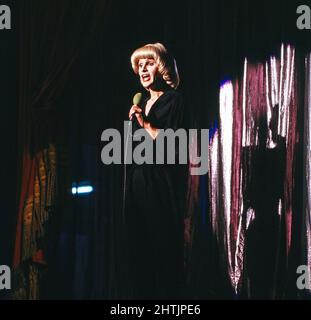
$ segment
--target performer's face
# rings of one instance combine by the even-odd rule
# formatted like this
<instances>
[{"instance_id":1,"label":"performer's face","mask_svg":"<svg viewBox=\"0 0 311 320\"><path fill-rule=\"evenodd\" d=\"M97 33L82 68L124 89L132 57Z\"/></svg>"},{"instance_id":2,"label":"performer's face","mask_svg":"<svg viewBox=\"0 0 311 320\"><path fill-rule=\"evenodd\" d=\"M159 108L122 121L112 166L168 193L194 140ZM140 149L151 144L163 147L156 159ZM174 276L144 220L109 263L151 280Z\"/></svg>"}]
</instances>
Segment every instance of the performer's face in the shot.
<instances>
[{"instance_id":1,"label":"performer's face","mask_svg":"<svg viewBox=\"0 0 311 320\"><path fill-rule=\"evenodd\" d=\"M140 81L143 87L147 89L148 89L155 83L158 71L158 67L154 59L149 59L145 58L147 59L140 59L138 63L138 72L140 77Z\"/></svg>"}]
</instances>

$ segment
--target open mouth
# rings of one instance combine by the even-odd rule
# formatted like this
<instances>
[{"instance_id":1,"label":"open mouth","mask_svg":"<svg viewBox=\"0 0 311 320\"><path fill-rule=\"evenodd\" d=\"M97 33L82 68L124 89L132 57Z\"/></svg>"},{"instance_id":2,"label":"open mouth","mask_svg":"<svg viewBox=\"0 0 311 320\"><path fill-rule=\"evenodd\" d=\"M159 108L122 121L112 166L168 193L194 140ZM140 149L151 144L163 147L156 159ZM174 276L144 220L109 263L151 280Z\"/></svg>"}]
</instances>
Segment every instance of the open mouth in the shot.
<instances>
[{"instance_id":1,"label":"open mouth","mask_svg":"<svg viewBox=\"0 0 311 320\"><path fill-rule=\"evenodd\" d=\"M142 81L144 82L148 82L151 78L149 74L145 74L141 76Z\"/></svg>"}]
</instances>

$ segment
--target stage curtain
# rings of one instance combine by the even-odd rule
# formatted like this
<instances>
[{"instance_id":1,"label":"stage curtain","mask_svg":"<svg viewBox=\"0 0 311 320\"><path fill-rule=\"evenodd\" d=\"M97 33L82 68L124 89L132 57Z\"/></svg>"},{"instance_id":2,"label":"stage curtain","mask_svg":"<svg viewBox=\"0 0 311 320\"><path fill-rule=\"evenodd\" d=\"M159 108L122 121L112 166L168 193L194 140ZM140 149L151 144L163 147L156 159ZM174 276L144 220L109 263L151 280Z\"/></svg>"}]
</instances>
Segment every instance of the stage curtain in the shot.
<instances>
[{"instance_id":1,"label":"stage curtain","mask_svg":"<svg viewBox=\"0 0 311 320\"><path fill-rule=\"evenodd\" d=\"M254 63L245 58L243 71L240 78L227 81L221 85L219 104L220 126L211 140L210 165L210 190L209 194L211 202L210 221L218 244L222 271L233 294L238 297L256 299L277 299L302 297L306 292L302 293L296 288L297 267L309 259L309 234L308 187L309 126L308 122L310 89L309 84L309 57L304 65L304 55L297 53L293 46L282 44L278 55L272 56L266 61ZM304 168L306 173L305 194L306 210L302 211L302 176ZM305 143L302 127L304 111L307 116L305 120ZM302 160L303 142L305 145L305 162L304 167ZM305 88L304 74L308 74Z\"/></svg>"},{"instance_id":2,"label":"stage curtain","mask_svg":"<svg viewBox=\"0 0 311 320\"><path fill-rule=\"evenodd\" d=\"M303 217L301 222L302 224L302 238L301 255L302 265L308 266L308 270L311 270L311 54L308 54L305 59L304 63L305 69L305 84L304 107L304 136L303 166L304 170L303 175ZM311 277L309 277L309 298L311 295Z\"/></svg>"},{"instance_id":3,"label":"stage curtain","mask_svg":"<svg viewBox=\"0 0 311 320\"><path fill-rule=\"evenodd\" d=\"M59 177L59 170L66 165L66 148L64 107L69 111L72 106L62 104L62 97L70 85L72 78L72 71L78 58L88 45L97 29L104 14L108 1L74 1L68 0L62 1L56 0L48 1L28 0L19 2L20 18L17 25L20 29L19 73L19 171L18 210L13 267L14 267L14 298L40 299L40 282L44 276L48 252L48 242L52 240L48 234L52 224L51 219L57 220L57 212L56 208L58 199L64 198L69 186L64 176Z\"/></svg>"}]
</instances>

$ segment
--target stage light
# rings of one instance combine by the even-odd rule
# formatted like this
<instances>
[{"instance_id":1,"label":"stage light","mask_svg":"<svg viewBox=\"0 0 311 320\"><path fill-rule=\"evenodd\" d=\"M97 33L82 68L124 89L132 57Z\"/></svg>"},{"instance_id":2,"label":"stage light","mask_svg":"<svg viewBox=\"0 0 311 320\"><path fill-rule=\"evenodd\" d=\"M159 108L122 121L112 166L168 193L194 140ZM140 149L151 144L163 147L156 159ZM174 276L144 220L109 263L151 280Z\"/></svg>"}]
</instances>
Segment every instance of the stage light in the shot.
<instances>
[{"instance_id":1,"label":"stage light","mask_svg":"<svg viewBox=\"0 0 311 320\"><path fill-rule=\"evenodd\" d=\"M76 187L72 187L72 193L73 195L80 194L87 194L92 192L93 191L93 187L88 185L84 186Z\"/></svg>"}]
</instances>

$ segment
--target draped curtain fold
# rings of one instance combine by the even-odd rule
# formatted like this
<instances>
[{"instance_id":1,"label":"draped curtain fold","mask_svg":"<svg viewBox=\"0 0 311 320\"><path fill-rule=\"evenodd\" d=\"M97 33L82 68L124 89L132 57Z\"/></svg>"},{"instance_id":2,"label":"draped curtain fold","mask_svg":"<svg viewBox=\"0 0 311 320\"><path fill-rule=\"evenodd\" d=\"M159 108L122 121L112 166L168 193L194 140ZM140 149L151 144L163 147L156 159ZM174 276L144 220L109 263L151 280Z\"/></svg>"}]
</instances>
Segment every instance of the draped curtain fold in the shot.
<instances>
[{"instance_id":1,"label":"draped curtain fold","mask_svg":"<svg viewBox=\"0 0 311 320\"><path fill-rule=\"evenodd\" d=\"M60 146L66 142L57 138L59 134L58 130L65 127L61 100L65 90L69 86L75 61L91 40L103 17L107 1L75 1L69 0L63 1L55 0L51 1L23 0L20 4L20 23L21 27L20 42L19 135L19 169L20 185L16 236L13 265L16 277L15 292L15 298L40 298L39 283L42 272L39 267L46 264L47 230L51 217L55 212L58 195L60 191L58 179L64 179L58 176L58 167L64 164L66 150ZM73 106L65 106L68 111ZM62 148L62 154L59 154L59 148Z\"/></svg>"},{"instance_id":2,"label":"draped curtain fold","mask_svg":"<svg viewBox=\"0 0 311 320\"><path fill-rule=\"evenodd\" d=\"M308 266L308 270L311 270L311 54L307 54L305 61L305 93L304 116L304 164L303 203L304 205L303 210L302 229L303 231L301 235L302 243L302 248L301 255L302 261L304 265ZM311 296L311 277L309 277L309 292Z\"/></svg>"},{"instance_id":3,"label":"draped curtain fold","mask_svg":"<svg viewBox=\"0 0 311 320\"><path fill-rule=\"evenodd\" d=\"M267 62L255 63L245 60L242 78L225 82L220 89L220 127L211 141L210 150L210 192L213 233L217 236L220 251L225 253L221 259L224 271L232 288L237 295L252 298L282 298L299 296L295 286L296 269L303 261L297 251L304 247L303 255L309 264L310 247L309 238L310 231L308 202L310 198L309 185L309 123L308 117L310 108L309 101L310 90L309 85L309 58L306 59L306 69L302 70L298 68L301 57L297 57L294 47L282 44L279 57L272 56ZM306 177L305 189L306 203L303 226L300 223L302 215L296 203L300 203L298 182L303 172L300 153L302 142L299 126L301 119L299 115L304 109L306 114L305 127L305 167ZM303 84L305 70L307 75L306 88L306 101L304 107L302 100L298 98L299 85Z\"/></svg>"}]
</instances>

